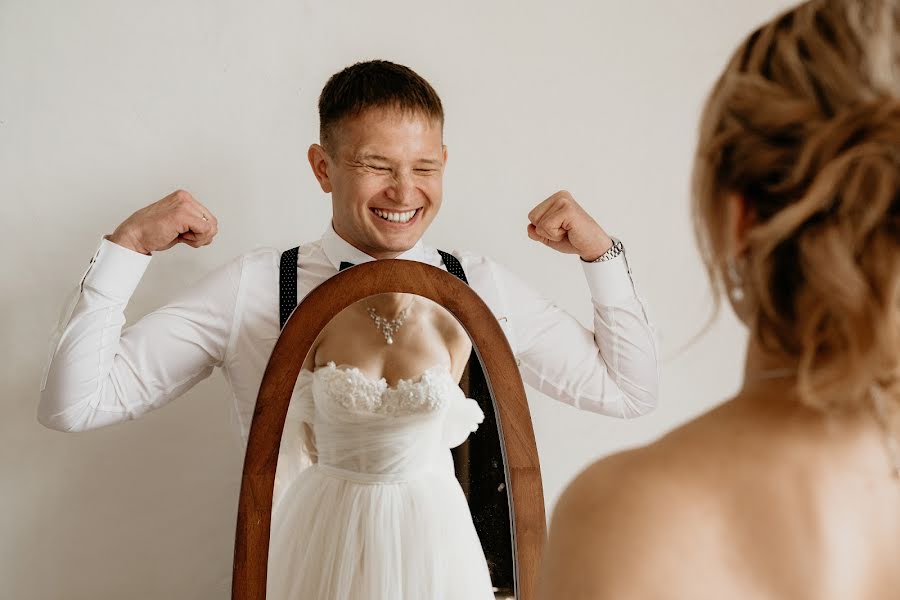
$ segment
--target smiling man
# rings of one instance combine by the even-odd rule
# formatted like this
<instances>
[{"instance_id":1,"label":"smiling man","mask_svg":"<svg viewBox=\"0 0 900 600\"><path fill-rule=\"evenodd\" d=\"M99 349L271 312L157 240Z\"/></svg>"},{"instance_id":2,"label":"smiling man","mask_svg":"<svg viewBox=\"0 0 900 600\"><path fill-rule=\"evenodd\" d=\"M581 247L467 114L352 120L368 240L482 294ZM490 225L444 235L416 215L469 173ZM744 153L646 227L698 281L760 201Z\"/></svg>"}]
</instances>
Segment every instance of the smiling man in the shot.
<instances>
[{"instance_id":1,"label":"smiling man","mask_svg":"<svg viewBox=\"0 0 900 600\"><path fill-rule=\"evenodd\" d=\"M321 238L285 252L266 248L244 254L182 292L168 304L125 328L124 309L154 253L182 243L196 248L210 243L219 228L214 213L183 189L134 213L102 241L55 334L43 382L38 417L45 426L64 431L81 431L133 419L180 396L220 366L231 386L242 437L246 440L257 393L270 352L295 302L342 268L370 260L400 258L425 262L462 276L495 313L516 355L524 382L550 396L585 410L625 419L648 413L657 403L658 375L657 346L642 303L636 294L621 242L614 239L564 190L537 204L527 215L527 236L561 253L579 256L594 312L592 331L491 259L466 252L445 252L426 245L421 238L440 211L447 151L442 138L444 119L440 98L425 80L408 68L385 61L369 61L346 68L329 79L320 97L320 143L311 145L307 158L323 191L331 195L332 216ZM386 307L386 320L396 316Z\"/></svg>"},{"instance_id":2,"label":"smiling man","mask_svg":"<svg viewBox=\"0 0 900 600\"><path fill-rule=\"evenodd\" d=\"M324 91L320 105L321 123L321 145L313 143L308 152L309 162L324 192L332 194L333 227L338 236L375 259L393 258L415 246L437 214L442 202L442 176L447 157L446 147L442 143L443 117L437 95L424 107L406 106L396 99L393 104L371 106L371 98L358 98L339 109L329 106L330 88L336 83L333 79Z\"/></svg>"}]
</instances>

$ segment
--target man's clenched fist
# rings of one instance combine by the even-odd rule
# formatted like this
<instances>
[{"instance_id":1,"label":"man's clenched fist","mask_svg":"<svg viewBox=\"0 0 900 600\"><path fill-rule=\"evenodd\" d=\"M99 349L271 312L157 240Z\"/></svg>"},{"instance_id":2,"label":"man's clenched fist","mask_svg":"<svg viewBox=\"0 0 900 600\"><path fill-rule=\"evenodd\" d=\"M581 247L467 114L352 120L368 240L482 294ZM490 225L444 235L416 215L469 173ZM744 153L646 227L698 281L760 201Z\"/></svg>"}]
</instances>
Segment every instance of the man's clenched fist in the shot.
<instances>
[{"instance_id":1,"label":"man's clenched fist","mask_svg":"<svg viewBox=\"0 0 900 600\"><path fill-rule=\"evenodd\" d=\"M189 193L183 190L176 191L162 199L137 211L117 227L107 239L126 248L148 255L155 251L167 250L179 242L196 248L210 244L218 230L216 217Z\"/></svg>"},{"instance_id":2,"label":"man's clenched fist","mask_svg":"<svg viewBox=\"0 0 900 600\"><path fill-rule=\"evenodd\" d=\"M567 191L559 191L542 202L529 212L528 236L560 252L580 255L582 259L589 261L596 259L612 246L613 241L593 218L581 207Z\"/></svg>"}]
</instances>

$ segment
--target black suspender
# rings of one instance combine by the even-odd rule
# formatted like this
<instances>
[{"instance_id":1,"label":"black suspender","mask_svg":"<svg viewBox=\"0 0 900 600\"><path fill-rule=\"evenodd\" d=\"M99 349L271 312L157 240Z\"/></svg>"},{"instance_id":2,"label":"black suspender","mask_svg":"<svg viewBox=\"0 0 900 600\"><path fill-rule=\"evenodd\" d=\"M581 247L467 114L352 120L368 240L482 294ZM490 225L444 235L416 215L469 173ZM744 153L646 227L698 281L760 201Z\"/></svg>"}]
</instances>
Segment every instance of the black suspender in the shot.
<instances>
[{"instance_id":1,"label":"black suspender","mask_svg":"<svg viewBox=\"0 0 900 600\"><path fill-rule=\"evenodd\" d=\"M282 253L280 263L280 274L279 278L280 296L279 306L280 316L280 328L283 329L286 322L298 303L297 294L297 267L299 247L295 247Z\"/></svg>"},{"instance_id":2,"label":"black suspender","mask_svg":"<svg viewBox=\"0 0 900 600\"><path fill-rule=\"evenodd\" d=\"M458 259L451 254L438 249L438 251L446 266L449 273L455 276L468 285L467 278Z\"/></svg>"},{"instance_id":3,"label":"black suspender","mask_svg":"<svg viewBox=\"0 0 900 600\"><path fill-rule=\"evenodd\" d=\"M280 327L282 329L298 303L297 290L297 267L299 246L285 251L281 254L279 279L280 293L279 301ZM450 253L438 250L449 272L468 285L468 281L459 260Z\"/></svg>"}]
</instances>

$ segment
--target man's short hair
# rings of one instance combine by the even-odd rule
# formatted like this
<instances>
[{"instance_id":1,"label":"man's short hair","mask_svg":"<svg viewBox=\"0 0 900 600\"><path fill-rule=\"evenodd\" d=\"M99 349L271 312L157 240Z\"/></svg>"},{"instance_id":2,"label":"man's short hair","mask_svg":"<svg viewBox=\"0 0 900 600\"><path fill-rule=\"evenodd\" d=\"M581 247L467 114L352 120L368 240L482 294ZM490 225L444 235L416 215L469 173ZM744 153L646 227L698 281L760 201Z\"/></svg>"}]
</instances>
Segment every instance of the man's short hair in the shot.
<instances>
[{"instance_id":1,"label":"man's short hair","mask_svg":"<svg viewBox=\"0 0 900 600\"><path fill-rule=\"evenodd\" d=\"M335 126L344 118L356 116L369 109L376 108L393 108L408 114L417 114L432 118L443 125L444 119L443 107L439 96L429 83L410 68L384 60L373 60L354 64L331 76L321 92L318 103L320 122L320 141L328 150L333 144Z\"/></svg>"}]
</instances>

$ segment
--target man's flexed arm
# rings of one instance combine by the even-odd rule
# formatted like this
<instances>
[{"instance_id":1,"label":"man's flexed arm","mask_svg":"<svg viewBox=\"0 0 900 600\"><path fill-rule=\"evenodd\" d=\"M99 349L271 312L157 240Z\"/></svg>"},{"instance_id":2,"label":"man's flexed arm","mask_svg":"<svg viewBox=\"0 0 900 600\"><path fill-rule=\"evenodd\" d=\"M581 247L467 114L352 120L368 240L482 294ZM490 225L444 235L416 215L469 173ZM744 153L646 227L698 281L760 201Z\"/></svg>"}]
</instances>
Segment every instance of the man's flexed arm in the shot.
<instances>
[{"instance_id":1,"label":"man's flexed arm","mask_svg":"<svg viewBox=\"0 0 900 600\"><path fill-rule=\"evenodd\" d=\"M583 327L574 317L534 290L506 269L497 266L495 275L508 295L507 302L519 347L523 378L526 383L557 399L583 409L621 418L631 418L650 412L658 403L659 372L657 340L643 303L636 291L623 253L604 261L615 250L612 239L568 192L560 191L541 202L529 213L528 236L559 252L579 255L590 293L593 310L593 330ZM600 258L602 262L590 262Z\"/></svg>"},{"instance_id":2,"label":"man's flexed arm","mask_svg":"<svg viewBox=\"0 0 900 600\"><path fill-rule=\"evenodd\" d=\"M179 191L135 213L103 240L63 317L53 338L42 387L37 419L48 427L65 431L80 431L132 419L173 399L207 376L223 360L230 335L241 271L239 259L216 271L194 285L182 290L174 300L124 330L124 309L150 260L149 252L164 250L180 242L196 247L209 244L218 229L214 216L186 192Z\"/></svg>"}]
</instances>

